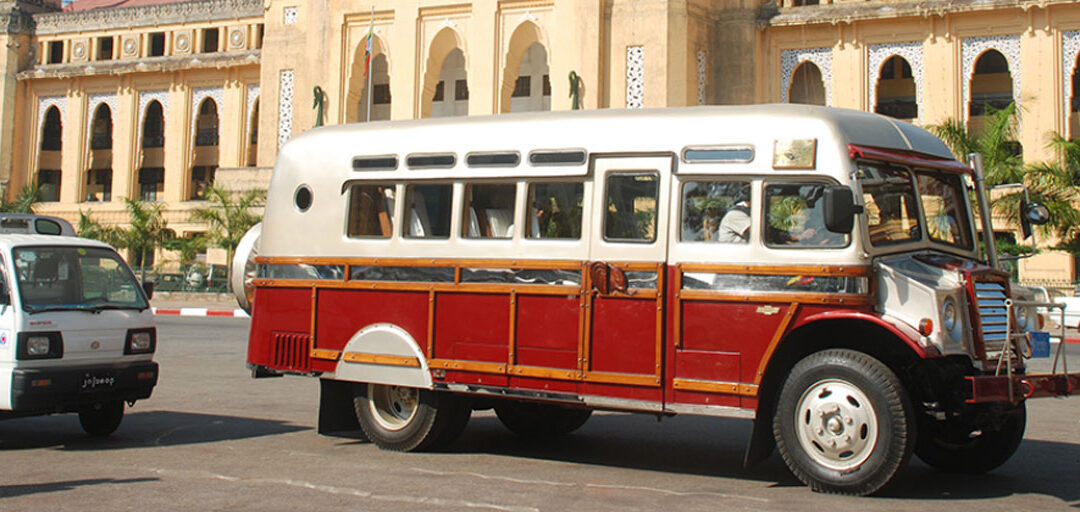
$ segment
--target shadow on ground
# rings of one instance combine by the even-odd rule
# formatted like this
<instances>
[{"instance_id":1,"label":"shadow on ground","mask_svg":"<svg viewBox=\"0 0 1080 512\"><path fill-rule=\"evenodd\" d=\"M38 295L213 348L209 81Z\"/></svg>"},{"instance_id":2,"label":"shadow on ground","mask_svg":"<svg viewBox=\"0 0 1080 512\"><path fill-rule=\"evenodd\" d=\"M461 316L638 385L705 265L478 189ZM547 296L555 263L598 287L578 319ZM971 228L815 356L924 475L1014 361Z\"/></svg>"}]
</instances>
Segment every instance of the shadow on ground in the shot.
<instances>
[{"instance_id":1,"label":"shadow on ground","mask_svg":"<svg viewBox=\"0 0 1080 512\"><path fill-rule=\"evenodd\" d=\"M68 491L81 487L105 485L117 486L160 481L156 478L115 479L106 478L104 479L89 479L21 485L0 485L0 498L13 498L23 496ZM124 489L117 487L120 491Z\"/></svg>"},{"instance_id":2,"label":"shadow on ground","mask_svg":"<svg viewBox=\"0 0 1080 512\"><path fill-rule=\"evenodd\" d=\"M0 451L36 449L53 447L65 450L108 450L208 443L277 435L311 428L275 420L170 411L149 411L126 414L120 428L111 436L100 438L87 436L80 427L77 415L71 414L0 421Z\"/></svg>"},{"instance_id":3,"label":"shadow on ground","mask_svg":"<svg viewBox=\"0 0 1080 512\"><path fill-rule=\"evenodd\" d=\"M653 416L622 414L595 414L582 429L561 439L543 442L525 440L510 433L493 416L474 417L462 438L448 449L447 453L482 453L686 474L769 482L774 487L803 485L789 473L778 453L752 468L744 468L742 461L752 422L744 420L683 416L666 418L659 422ZM949 474L936 471L914 457L891 484L878 493L877 499L966 500L996 498L1022 494L1036 494L1054 497L1080 509L1080 487L1075 469L1080 467L1080 444L1033 440L1025 440L1011 460L993 472L978 476Z\"/></svg>"}]
</instances>

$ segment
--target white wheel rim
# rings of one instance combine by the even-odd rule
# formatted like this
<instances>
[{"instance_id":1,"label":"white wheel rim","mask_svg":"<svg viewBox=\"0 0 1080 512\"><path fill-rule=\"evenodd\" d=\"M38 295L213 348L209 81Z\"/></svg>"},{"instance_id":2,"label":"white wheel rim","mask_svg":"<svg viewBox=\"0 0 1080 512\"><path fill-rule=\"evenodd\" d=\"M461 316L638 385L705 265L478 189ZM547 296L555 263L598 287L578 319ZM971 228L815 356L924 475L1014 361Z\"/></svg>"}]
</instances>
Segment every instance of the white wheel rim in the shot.
<instances>
[{"instance_id":1,"label":"white wheel rim","mask_svg":"<svg viewBox=\"0 0 1080 512\"><path fill-rule=\"evenodd\" d=\"M836 471L846 471L857 467L866 461L875 449L878 431L877 417L871 402L863 391L847 381L836 379L828 379L817 382L802 394L795 411L795 430L802 449L817 464Z\"/></svg>"},{"instance_id":2,"label":"white wheel rim","mask_svg":"<svg viewBox=\"0 0 1080 512\"><path fill-rule=\"evenodd\" d=\"M372 417L381 428L390 431L396 431L405 428L411 421L416 414L419 394L417 389L405 387L369 384L368 389L369 406L372 413Z\"/></svg>"}]
</instances>

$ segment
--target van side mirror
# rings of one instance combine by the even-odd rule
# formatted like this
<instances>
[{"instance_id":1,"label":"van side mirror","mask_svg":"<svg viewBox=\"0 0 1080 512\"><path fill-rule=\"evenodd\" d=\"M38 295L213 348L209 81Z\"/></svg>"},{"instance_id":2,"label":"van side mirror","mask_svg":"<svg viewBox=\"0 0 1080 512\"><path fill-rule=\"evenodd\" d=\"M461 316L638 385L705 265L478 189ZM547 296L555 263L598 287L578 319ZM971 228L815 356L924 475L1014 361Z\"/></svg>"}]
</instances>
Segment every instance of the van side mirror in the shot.
<instances>
[{"instance_id":1,"label":"van side mirror","mask_svg":"<svg viewBox=\"0 0 1080 512\"><path fill-rule=\"evenodd\" d=\"M855 204L853 192L849 186L834 186L826 189L823 196L824 206L824 219L825 227L831 232L845 234L850 234L854 226L855 215L864 212L863 206Z\"/></svg>"},{"instance_id":2,"label":"van side mirror","mask_svg":"<svg viewBox=\"0 0 1080 512\"><path fill-rule=\"evenodd\" d=\"M1044 205L1037 202L1030 202L1026 200L1021 200L1020 211L1022 234L1025 239L1030 238L1032 234L1032 225L1042 225L1048 222L1050 215L1048 208Z\"/></svg>"},{"instance_id":3,"label":"van side mirror","mask_svg":"<svg viewBox=\"0 0 1080 512\"><path fill-rule=\"evenodd\" d=\"M150 281L142 281L142 287L148 300L152 299L155 286L154 282Z\"/></svg>"}]
</instances>

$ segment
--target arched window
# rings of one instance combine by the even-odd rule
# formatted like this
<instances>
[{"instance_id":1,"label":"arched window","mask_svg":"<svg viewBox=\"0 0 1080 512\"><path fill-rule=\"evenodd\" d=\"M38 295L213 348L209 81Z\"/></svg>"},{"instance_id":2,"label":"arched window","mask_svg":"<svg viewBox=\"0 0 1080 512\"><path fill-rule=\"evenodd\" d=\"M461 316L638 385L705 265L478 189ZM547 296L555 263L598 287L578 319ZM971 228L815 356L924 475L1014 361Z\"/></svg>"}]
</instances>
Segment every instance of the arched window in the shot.
<instances>
[{"instance_id":1,"label":"arched window","mask_svg":"<svg viewBox=\"0 0 1080 512\"><path fill-rule=\"evenodd\" d=\"M91 130L91 150L103 150L112 149L112 127L111 110L107 105L103 103L96 109L93 120Z\"/></svg>"},{"instance_id":2,"label":"arched window","mask_svg":"<svg viewBox=\"0 0 1080 512\"><path fill-rule=\"evenodd\" d=\"M435 36L430 45L429 54L425 66L422 92L421 117L435 117L462 116L468 114L468 101L469 95L466 59L462 49L461 39L453 29L448 27L443 29Z\"/></svg>"},{"instance_id":3,"label":"arched window","mask_svg":"<svg viewBox=\"0 0 1080 512\"><path fill-rule=\"evenodd\" d=\"M141 200L154 202L164 200L164 117L162 104L155 100L148 103L142 125L141 159L137 177L138 187L138 195Z\"/></svg>"},{"instance_id":4,"label":"arched window","mask_svg":"<svg viewBox=\"0 0 1080 512\"><path fill-rule=\"evenodd\" d=\"M369 73L371 73L371 84L373 96L369 101L366 83L362 85L363 89L358 106L359 117L358 121L368 121L367 113L369 105L371 106L370 121L390 120L391 110L390 79L388 71L388 62L385 54L379 54L371 60Z\"/></svg>"},{"instance_id":5,"label":"arched window","mask_svg":"<svg viewBox=\"0 0 1080 512\"><path fill-rule=\"evenodd\" d=\"M902 57L894 55L882 64L876 89L875 112L892 117L909 121L918 118L918 106L916 98L916 85L910 64Z\"/></svg>"},{"instance_id":6,"label":"arched window","mask_svg":"<svg viewBox=\"0 0 1080 512\"><path fill-rule=\"evenodd\" d=\"M52 106L47 110L42 130L40 147L41 151L60 151L62 148L62 124L60 111L56 106Z\"/></svg>"},{"instance_id":7,"label":"arched window","mask_svg":"<svg viewBox=\"0 0 1080 512\"><path fill-rule=\"evenodd\" d=\"M198 117L196 123L196 146L217 146L219 137L218 127L219 123L217 107L216 103L212 99L208 98L200 104Z\"/></svg>"},{"instance_id":8,"label":"arched window","mask_svg":"<svg viewBox=\"0 0 1080 512\"><path fill-rule=\"evenodd\" d=\"M1080 137L1080 56L1074 64L1072 76L1072 90L1067 92L1071 93L1069 105L1069 137L1073 139Z\"/></svg>"},{"instance_id":9,"label":"arched window","mask_svg":"<svg viewBox=\"0 0 1080 512\"><path fill-rule=\"evenodd\" d=\"M59 201L61 181L62 124L60 111L55 105L47 110L42 128L40 147L38 159L38 169L36 180L41 190L41 200L47 202Z\"/></svg>"},{"instance_id":10,"label":"arched window","mask_svg":"<svg viewBox=\"0 0 1080 512\"><path fill-rule=\"evenodd\" d=\"M969 105L969 116L973 118L985 115L988 107L999 110L1004 108L1013 101L1012 79L1007 60L1003 54L996 50L991 49L983 53L976 62L973 75L971 79L971 99Z\"/></svg>"},{"instance_id":11,"label":"arched window","mask_svg":"<svg viewBox=\"0 0 1080 512\"><path fill-rule=\"evenodd\" d=\"M249 133L247 157L247 166L252 167L257 165L259 125L259 100L256 100L252 110L251 119L249 119Z\"/></svg>"},{"instance_id":12,"label":"arched window","mask_svg":"<svg viewBox=\"0 0 1080 512\"><path fill-rule=\"evenodd\" d=\"M113 125L111 115L111 109L103 103L96 108L91 126L90 151L90 166L86 173L85 184L85 201L90 202L99 201L106 202L111 201L112 171L111 165L112 157L112 137Z\"/></svg>"},{"instance_id":13,"label":"arched window","mask_svg":"<svg viewBox=\"0 0 1080 512\"><path fill-rule=\"evenodd\" d=\"M826 105L825 96L825 87L820 69L812 62L807 61L800 64L793 73L789 93L789 102L799 104Z\"/></svg>"},{"instance_id":14,"label":"arched window","mask_svg":"<svg viewBox=\"0 0 1080 512\"><path fill-rule=\"evenodd\" d=\"M193 158L193 164L189 174L188 192L188 199L195 200L205 199L206 189L213 184L219 158L218 150L219 130L219 123L217 106L213 99L207 98L200 104L196 124L196 134Z\"/></svg>"},{"instance_id":15,"label":"arched window","mask_svg":"<svg viewBox=\"0 0 1080 512\"><path fill-rule=\"evenodd\" d=\"M151 101L147 108L142 128L142 148L162 148L164 145L164 127L163 106L157 101Z\"/></svg>"},{"instance_id":16,"label":"arched window","mask_svg":"<svg viewBox=\"0 0 1080 512\"><path fill-rule=\"evenodd\" d=\"M520 64L511 97L511 112L550 111L551 91L547 51L541 43L533 43L525 52L521 59Z\"/></svg>"}]
</instances>

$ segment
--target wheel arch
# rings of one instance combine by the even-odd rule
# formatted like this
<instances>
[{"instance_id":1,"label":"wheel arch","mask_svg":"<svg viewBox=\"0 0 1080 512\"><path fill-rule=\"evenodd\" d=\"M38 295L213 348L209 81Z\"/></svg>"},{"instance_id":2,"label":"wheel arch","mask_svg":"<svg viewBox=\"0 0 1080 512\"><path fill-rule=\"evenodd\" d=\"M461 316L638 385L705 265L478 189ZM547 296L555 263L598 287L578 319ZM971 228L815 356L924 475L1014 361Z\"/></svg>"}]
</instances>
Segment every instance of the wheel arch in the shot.
<instances>
[{"instance_id":1,"label":"wheel arch","mask_svg":"<svg viewBox=\"0 0 1080 512\"><path fill-rule=\"evenodd\" d=\"M784 337L773 352L765 367L759 386L757 410L744 462L747 467L768 457L775 447L772 431L772 419L784 378L798 361L811 354L825 349L844 348L866 353L885 364L896 374L907 389L913 389L914 369L919 361L927 357L926 352L902 330L876 316L868 314L820 315L806 319ZM846 333L838 337L836 333Z\"/></svg>"},{"instance_id":2,"label":"wheel arch","mask_svg":"<svg viewBox=\"0 0 1080 512\"><path fill-rule=\"evenodd\" d=\"M405 329L389 323L377 323L362 328L353 335L345 346L334 372L334 380L402 386L417 388L433 389L433 383L425 354L416 341Z\"/></svg>"}]
</instances>

